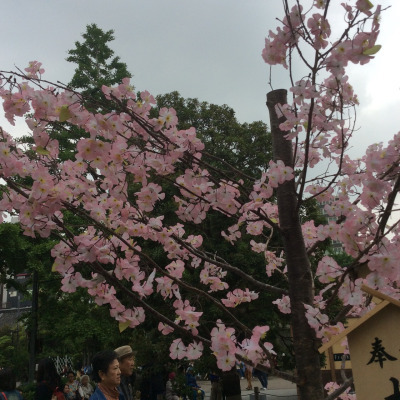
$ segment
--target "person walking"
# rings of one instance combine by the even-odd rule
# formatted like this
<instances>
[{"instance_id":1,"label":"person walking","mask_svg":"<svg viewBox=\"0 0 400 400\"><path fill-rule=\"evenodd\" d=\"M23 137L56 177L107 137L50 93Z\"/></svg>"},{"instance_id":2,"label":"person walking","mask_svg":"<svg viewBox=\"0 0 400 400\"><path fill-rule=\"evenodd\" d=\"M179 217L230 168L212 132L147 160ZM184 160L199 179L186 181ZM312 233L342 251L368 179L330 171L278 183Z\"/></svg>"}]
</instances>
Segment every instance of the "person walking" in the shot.
<instances>
[{"instance_id":1,"label":"person walking","mask_svg":"<svg viewBox=\"0 0 400 400\"><path fill-rule=\"evenodd\" d=\"M186 375L186 385L192 388L192 400L204 400L205 396L205 393L203 389L197 384L196 377L195 378L193 367L191 367L191 366L187 368Z\"/></svg>"},{"instance_id":2,"label":"person walking","mask_svg":"<svg viewBox=\"0 0 400 400\"><path fill-rule=\"evenodd\" d=\"M252 366L248 365L245 365L245 377L247 381L247 385L246 390L252 390Z\"/></svg>"},{"instance_id":3,"label":"person walking","mask_svg":"<svg viewBox=\"0 0 400 400\"><path fill-rule=\"evenodd\" d=\"M253 372L254 376L258 378L261 384L261 390L266 390L268 386L268 377L267 373L261 370L254 368Z\"/></svg>"},{"instance_id":4,"label":"person walking","mask_svg":"<svg viewBox=\"0 0 400 400\"><path fill-rule=\"evenodd\" d=\"M115 351L119 362L119 366L121 373L121 382L119 388L123 394L126 400L134 400L134 395L131 381L131 377L133 373L134 365L134 356L132 348L128 345L127 345L116 348Z\"/></svg>"}]
</instances>

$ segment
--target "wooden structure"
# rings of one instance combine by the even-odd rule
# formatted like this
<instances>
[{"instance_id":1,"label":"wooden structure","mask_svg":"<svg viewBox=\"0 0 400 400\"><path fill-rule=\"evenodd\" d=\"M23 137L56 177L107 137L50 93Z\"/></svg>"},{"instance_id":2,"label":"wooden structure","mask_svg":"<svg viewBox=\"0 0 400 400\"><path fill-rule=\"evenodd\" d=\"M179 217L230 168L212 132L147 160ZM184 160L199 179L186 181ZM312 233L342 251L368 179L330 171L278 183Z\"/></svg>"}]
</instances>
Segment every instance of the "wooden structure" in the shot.
<instances>
[{"instance_id":1,"label":"wooden structure","mask_svg":"<svg viewBox=\"0 0 400 400\"><path fill-rule=\"evenodd\" d=\"M363 290L372 296L376 306L370 311L355 321L349 327L320 347L319 352L322 353L329 350L333 345L347 336L348 341L357 400L400 400L400 389L399 385L400 377L400 302L376 290L363 286Z\"/></svg>"}]
</instances>

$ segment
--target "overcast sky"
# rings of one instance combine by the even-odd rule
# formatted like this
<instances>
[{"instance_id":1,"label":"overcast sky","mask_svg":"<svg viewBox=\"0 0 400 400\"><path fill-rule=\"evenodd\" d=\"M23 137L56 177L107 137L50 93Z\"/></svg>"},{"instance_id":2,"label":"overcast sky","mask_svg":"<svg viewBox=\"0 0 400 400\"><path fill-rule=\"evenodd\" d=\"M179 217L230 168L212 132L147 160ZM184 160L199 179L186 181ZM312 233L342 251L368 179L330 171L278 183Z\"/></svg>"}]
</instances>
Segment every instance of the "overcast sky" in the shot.
<instances>
[{"instance_id":1,"label":"overcast sky","mask_svg":"<svg viewBox=\"0 0 400 400\"><path fill-rule=\"evenodd\" d=\"M68 49L74 48L74 41L82 41L81 35L88 24L95 23L104 30L114 29L116 40L110 45L133 75L133 82L138 90L148 90L155 95L177 90L185 97L193 97L217 104L227 104L235 110L238 118L242 123L262 120L268 123L268 115L265 104L265 96L269 89L268 82L269 69L260 56L267 33L277 25L276 18L282 16L282 6L280 0L67 0L1 0L2 21L0 25L1 38L0 69L7 70L26 67L30 60L40 60L46 70L45 78L52 81L58 80L67 83L73 75L74 65L65 61ZM381 0L383 6L394 5L382 18L381 36L378 42L384 46L376 58L366 67L357 66L351 69L350 79L361 100L361 106L358 111L358 124L360 128L353 145L358 152L372 142L389 140L400 128L400 75L399 70L400 0ZM273 88L289 88L286 70L274 67L273 72ZM345 0L331 0L338 5ZM5 129L10 127L0 119ZM23 124L16 127L21 132Z\"/></svg>"}]
</instances>

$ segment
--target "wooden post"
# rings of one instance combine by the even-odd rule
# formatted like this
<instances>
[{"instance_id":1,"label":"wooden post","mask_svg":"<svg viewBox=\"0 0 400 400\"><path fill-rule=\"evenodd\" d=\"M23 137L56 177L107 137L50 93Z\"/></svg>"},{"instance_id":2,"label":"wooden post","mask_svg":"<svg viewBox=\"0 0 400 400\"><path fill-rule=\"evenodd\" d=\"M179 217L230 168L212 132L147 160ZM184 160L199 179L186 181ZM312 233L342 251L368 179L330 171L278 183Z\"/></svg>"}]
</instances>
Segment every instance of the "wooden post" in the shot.
<instances>
[{"instance_id":1,"label":"wooden post","mask_svg":"<svg viewBox=\"0 0 400 400\"><path fill-rule=\"evenodd\" d=\"M328 350L328 355L329 363L331 374L331 380L334 382L336 382L336 374L335 363L334 358L333 347L330 347Z\"/></svg>"},{"instance_id":2,"label":"wooden post","mask_svg":"<svg viewBox=\"0 0 400 400\"><path fill-rule=\"evenodd\" d=\"M260 392L259 393L259 389L256 385L256 387L254 387L254 396L255 400L259 400L259 396Z\"/></svg>"},{"instance_id":3,"label":"wooden post","mask_svg":"<svg viewBox=\"0 0 400 400\"><path fill-rule=\"evenodd\" d=\"M29 363L28 378L30 383L33 383L35 378L36 354L37 329L38 325L38 304L39 286L38 273L36 270L33 272L32 289L32 308L31 312L32 318L31 327L29 337Z\"/></svg>"}]
</instances>

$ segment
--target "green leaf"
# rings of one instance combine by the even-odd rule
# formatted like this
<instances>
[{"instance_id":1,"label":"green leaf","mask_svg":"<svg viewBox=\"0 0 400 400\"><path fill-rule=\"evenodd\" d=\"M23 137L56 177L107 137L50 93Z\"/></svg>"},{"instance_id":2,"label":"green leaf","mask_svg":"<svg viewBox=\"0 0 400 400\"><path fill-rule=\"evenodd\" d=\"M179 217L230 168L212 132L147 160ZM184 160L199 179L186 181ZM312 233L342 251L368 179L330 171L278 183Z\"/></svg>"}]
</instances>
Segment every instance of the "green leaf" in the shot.
<instances>
[{"instance_id":1,"label":"green leaf","mask_svg":"<svg viewBox=\"0 0 400 400\"><path fill-rule=\"evenodd\" d=\"M130 321L125 321L127 322L120 322L119 325L119 329L120 333L121 333L129 327L130 323Z\"/></svg>"},{"instance_id":2,"label":"green leaf","mask_svg":"<svg viewBox=\"0 0 400 400\"><path fill-rule=\"evenodd\" d=\"M36 148L36 152L41 155L49 155L50 153L50 151L49 151L43 147L41 146L37 146Z\"/></svg>"},{"instance_id":3,"label":"green leaf","mask_svg":"<svg viewBox=\"0 0 400 400\"><path fill-rule=\"evenodd\" d=\"M64 122L71 118L73 116L68 107L68 106L65 105L61 107L59 116L59 120L60 122Z\"/></svg>"},{"instance_id":4,"label":"green leaf","mask_svg":"<svg viewBox=\"0 0 400 400\"><path fill-rule=\"evenodd\" d=\"M367 0L368 10L369 10L374 7L372 3L368 0Z\"/></svg>"},{"instance_id":5,"label":"green leaf","mask_svg":"<svg viewBox=\"0 0 400 400\"><path fill-rule=\"evenodd\" d=\"M373 55L377 53L381 48L383 46L379 45L374 45L374 46L363 51L363 54L366 55Z\"/></svg>"}]
</instances>

